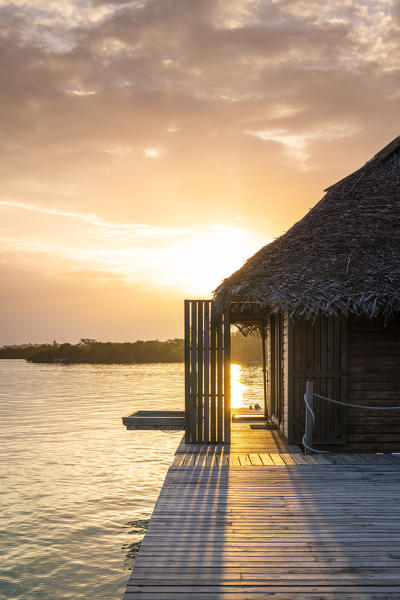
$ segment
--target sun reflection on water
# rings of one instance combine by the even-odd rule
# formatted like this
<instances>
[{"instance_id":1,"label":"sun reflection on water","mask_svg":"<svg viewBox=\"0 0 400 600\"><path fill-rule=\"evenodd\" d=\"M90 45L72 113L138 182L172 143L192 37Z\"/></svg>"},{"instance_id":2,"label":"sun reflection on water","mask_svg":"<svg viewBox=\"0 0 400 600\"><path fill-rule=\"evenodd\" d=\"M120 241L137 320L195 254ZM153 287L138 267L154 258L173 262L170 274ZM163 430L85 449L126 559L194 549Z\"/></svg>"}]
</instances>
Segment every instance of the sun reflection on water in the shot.
<instances>
[{"instance_id":1,"label":"sun reflection on water","mask_svg":"<svg viewBox=\"0 0 400 600\"><path fill-rule=\"evenodd\" d=\"M237 364L231 364L231 408L238 408L246 406L245 401L245 390L246 386L244 385L242 377L243 371L241 365Z\"/></svg>"},{"instance_id":2,"label":"sun reflection on water","mask_svg":"<svg viewBox=\"0 0 400 600\"><path fill-rule=\"evenodd\" d=\"M231 408L247 408L251 405L257 402L261 405L263 404L263 383L261 366L255 365L242 367L243 365L233 363L231 366Z\"/></svg>"}]
</instances>

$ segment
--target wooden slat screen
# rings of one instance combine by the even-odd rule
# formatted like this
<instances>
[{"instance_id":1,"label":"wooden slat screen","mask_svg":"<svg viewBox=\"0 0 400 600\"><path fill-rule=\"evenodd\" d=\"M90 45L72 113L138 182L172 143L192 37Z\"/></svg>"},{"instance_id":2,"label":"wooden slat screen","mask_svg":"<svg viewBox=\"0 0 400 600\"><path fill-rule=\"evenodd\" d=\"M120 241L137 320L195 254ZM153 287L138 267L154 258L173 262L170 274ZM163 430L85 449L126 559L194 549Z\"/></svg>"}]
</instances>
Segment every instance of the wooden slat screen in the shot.
<instances>
[{"instance_id":1,"label":"wooden slat screen","mask_svg":"<svg viewBox=\"0 0 400 600\"><path fill-rule=\"evenodd\" d=\"M185 300L185 396L186 428L185 443L229 443L231 418L230 405L230 333L229 312L217 316L214 310L212 300Z\"/></svg>"}]
</instances>

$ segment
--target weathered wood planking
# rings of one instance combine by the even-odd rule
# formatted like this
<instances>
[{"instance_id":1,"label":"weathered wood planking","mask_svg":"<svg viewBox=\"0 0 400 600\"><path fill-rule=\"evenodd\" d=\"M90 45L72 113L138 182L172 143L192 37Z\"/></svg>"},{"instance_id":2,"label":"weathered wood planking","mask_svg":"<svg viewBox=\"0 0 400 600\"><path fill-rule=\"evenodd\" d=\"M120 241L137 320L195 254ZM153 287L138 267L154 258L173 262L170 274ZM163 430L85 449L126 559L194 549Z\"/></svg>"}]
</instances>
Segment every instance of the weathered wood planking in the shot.
<instances>
[{"instance_id":1,"label":"weathered wood planking","mask_svg":"<svg viewBox=\"0 0 400 600\"><path fill-rule=\"evenodd\" d=\"M124 600L230 600L259 600L269 598L277 600L394 600L400 596L400 455L332 455L321 457L290 453L274 454L248 453L249 466L235 466L231 460L241 456L222 452L176 454L176 460L184 460L185 466L170 467L128 584ZM311 462L294 462L301 458ZM202 460L200 468L195 461Z\"/></svg>"},{"instance_id":2,"label":"weathered wood planking","mask_svg":"<svg viewBox=\"0 0 400 600\"><path fill-rule=\"evenodd\" d=\"M186 443L182 442L178 447L177 452L186 452L190 450L197 452L208 452L211 447L221 450L240 453L257 452L279 453L290 452L300 452L299 445L289 445L283 438L278 430L258 429L251 429L250 423L233 422L231 428L231 443L222 445L210 444L200 444Z\"/></svg>"},{"instance_id":3,"label":"weathered wood planking","mask_svg":"<svg viewBox=\"0 0 400 600\"><path fill-rule=\"evenodd\" d=\"M335 319L322 316L312 321L301 319L290 320L290 324L287 334L290 338L290 346L288 351L290 400L288 404L288 438L292 441L300 441L304 433L305 415L304 395L307 379L314 380L315 392L337 400L346 400L347 373L347 320ZM328 444L343 444L345 440L345 410L341 407L314 397L314 410L316 418L313 433L314 442Z\"/></svg>"},{"instance_id":4,"label":"weathered wood planking","mask_svg":"<svg viewBox=\"0 0 400 600\"><path fill-rule=\"evenodd\" d=\"M400 316L395 316L386 325L382 319L350 319L348 325L348 386L347 401L352 403L379 406L395 406L400 404L400 351L399 347L400 333ZM371 411L358 408L347 408L346 412L347 418L347 441L352 447L365 450L376 449L392 449L400 447L400 411Z\"/></svg>"},{"instance_id":5,"label":"weathered wood planking","mask_svg":"<svg viewBox=\"0 0 400 600\"><path fill-rule=\"evenodd\" d=\"M391 465L396 464L400 466L400 456L389 454L385 455L373 454L354 454L304 455L297 453L269 453L261 452L239 453L227 450L224 454L216 449L211 449L206 452L196 452L196 450L189 450L184 453L180 453L176 455L173 462L173 466L219 466L223 465L240 466L259 466L266 465L275 466L320 464L321 465L336 465L340 464L349 465ZM208 456L208 462L204 459Z\"/></svg>"}]
</instances>

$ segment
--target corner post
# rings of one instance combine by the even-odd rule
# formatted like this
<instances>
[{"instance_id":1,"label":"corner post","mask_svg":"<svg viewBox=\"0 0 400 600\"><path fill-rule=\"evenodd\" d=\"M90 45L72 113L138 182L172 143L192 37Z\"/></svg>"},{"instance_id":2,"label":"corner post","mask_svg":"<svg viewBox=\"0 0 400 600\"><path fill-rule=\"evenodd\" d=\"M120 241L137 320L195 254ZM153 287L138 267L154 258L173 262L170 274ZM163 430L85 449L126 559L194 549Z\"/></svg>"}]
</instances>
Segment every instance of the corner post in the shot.
<instances>
[{"instance_id":1,"label":"corner post","mask_svg":"<svg viewBox=\"0 0 400 600\"><path fill-rule=\"evenodd\" d=\"M264 406L264 415L266 420L270 416L268 415L267 398L267 378L266 355L266 348L265 344L266 340L265 331L266 323L264 319L261 326L262 355L263 369L263 384Z\"/></svg>"},{"instance_id":2,"label":"corner post","mask_svg":"<svg viewBox=\"0 0 400 600\"><path fill-rule=\"evenodd\" d=\"M185 443L189 445L190 441L190 386L191 372L190 367L191 363L190 358L191 349L190 344L190 300L184 300L184 334L185 372Z\"/></svg>"},{"instance_id":3,"label":"corner post","mask_svg":"<svg viewBox=\"0 0 400 600\"><path fill-rule=\"evenodd\" d=\"M230 306L223 312L224 326L224 420L224 444L230 444L231 428L231 384L230 380L231 374L231 349L230 326Z\"/></svg>"},{"instance_id":4,"label":"corner post","mask_svg":"<svg viewBox=\"0 0 400 600\"><path fill-rule=\"evenodd\" d=\"M314 425L312 415L307 405L306 404L305 425L305 440L308 446L312 447L313 425ZM313 408L314 383L313 380L307 380L306 385L306 398L309 406L312 410ZM305 454L310 454L311 452L306 448L304 448Z\"/></svg>"}]
</instances>

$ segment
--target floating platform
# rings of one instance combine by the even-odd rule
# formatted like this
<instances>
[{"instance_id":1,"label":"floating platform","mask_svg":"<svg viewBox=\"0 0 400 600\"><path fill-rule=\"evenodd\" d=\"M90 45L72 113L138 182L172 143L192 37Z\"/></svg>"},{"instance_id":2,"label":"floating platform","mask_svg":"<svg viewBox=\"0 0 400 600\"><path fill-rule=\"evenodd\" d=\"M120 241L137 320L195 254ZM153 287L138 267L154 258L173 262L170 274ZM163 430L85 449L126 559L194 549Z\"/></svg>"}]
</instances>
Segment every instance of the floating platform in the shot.
<instances>
[{"instance_id":1,"label":"floating platform","mask_svg":"<svg viewBox=\"0 0 400 600\"><path fill-rule=\"evenodd\" d=\"M122 418L122 421L128 430L184 430L185 426L185 411L153 411L139 410Z\"/></svg>"}]
</instances>

